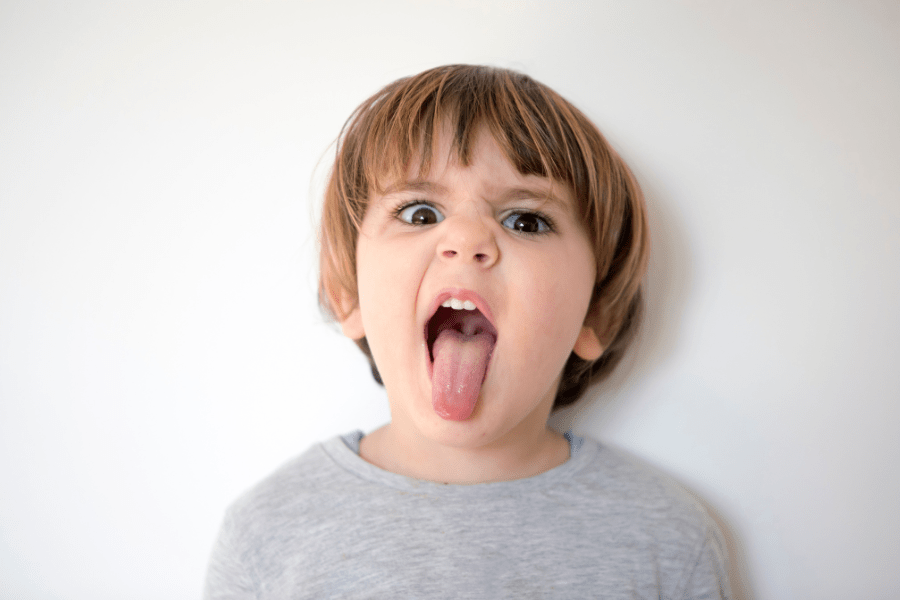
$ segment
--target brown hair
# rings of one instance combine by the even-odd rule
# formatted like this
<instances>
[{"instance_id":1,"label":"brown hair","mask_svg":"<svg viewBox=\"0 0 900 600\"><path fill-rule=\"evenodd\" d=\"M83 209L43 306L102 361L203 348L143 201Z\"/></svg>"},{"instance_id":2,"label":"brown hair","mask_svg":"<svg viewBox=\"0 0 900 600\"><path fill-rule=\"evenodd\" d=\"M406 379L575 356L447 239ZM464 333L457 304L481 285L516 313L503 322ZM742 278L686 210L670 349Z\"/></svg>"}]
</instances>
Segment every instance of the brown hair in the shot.
<instances>
[{"instance_id":1,"label":"brown hair","mask_svg":"<svg viewBox=\"0 0 900 600\"><path fill-rule=\"evenodd\" d=\"M347 316L349 309L340 299L357 299L356 247L359 231L371 194L383 191L380 184L403 178L412 160L420 160L420 173L427 173L438 133L446 128L453 134L452 147L460 164L468 166L476 133L486 127L513 166L521 173L545 176L570 186L591 240L597 265L597 276L589 313L606 351L595 361L584 361L573 353L567 360L553 409L575 402L590 384L607 377L619 362L636 334L642 310L641 281L649 255L648 227L642 193L630 170L587 117L551 89L525 75L505 69L466 65L447 65L395 81L365 101L347 121L337 142L335 163L326 188L320 234L320 266L319 301L325 312L340 321ZM365 337L356 342L369 359L376 382L382 383Z\"/></svg>"}]
</instances>

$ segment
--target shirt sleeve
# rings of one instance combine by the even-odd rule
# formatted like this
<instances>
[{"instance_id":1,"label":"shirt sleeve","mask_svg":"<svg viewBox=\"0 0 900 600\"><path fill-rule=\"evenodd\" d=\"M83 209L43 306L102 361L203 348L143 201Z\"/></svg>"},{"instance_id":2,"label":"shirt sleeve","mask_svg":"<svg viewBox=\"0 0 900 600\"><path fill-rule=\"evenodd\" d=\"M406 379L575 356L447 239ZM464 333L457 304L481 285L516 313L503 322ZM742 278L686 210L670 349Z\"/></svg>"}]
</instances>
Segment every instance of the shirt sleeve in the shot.
<instances>
[{"instance_id":1,"label":"shirt sleeve","mask_svg":"<svg viewBox=\"0 0 900 600\"><path fill-rule=\"evenodd\" d=\"M731 600L732 593L728 576L728 560L724 538L719 528L711 518L707 517L707 533L699 551L697 561L686 579L684 590L680 597L686 600Z\"/></svg>"},{"instance_id":2,"label":"shirt sleeve","mask_svg":"<svg viewBox=\"0 0 900 600\"><path fill-rule=\"evenodd\" d=\"M252 569L248 563L243 546L240 542L240 535L230 511L226 516L212 551L206 575L203 597L204 600L254 600L258 598L256 580Z\"/></svg>"}]
</instances>

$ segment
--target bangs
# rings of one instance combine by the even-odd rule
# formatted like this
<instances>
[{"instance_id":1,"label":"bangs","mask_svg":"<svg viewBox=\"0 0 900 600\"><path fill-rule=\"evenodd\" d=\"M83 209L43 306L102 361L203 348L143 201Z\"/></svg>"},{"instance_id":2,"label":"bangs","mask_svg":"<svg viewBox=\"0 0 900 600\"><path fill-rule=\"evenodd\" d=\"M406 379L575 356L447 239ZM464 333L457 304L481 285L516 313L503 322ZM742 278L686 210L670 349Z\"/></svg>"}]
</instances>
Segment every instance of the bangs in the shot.
<instances>
[{"instance_id":1,"label":"bangs","mask_svg":"<svg viewBox=\"0 0 900 600\"><path fill-rule=\"evenodd\" d=\"M469 166L476 137L482 131L489 132L508 160L521 174L543 176L566 184L572 189L585 218L591 189L597 187L583 158L595 154L594 144L581 132L587 119L553 91L522 74L494 68L450 65L394 82L364 104L351 118L343 139L355 138L358 142L357 155L359 194L383 193L385 185L406 179L412 169L425 176L429 172L440 138L450 135L451 156L462 166Z\"/></svg>"}]
</instances>

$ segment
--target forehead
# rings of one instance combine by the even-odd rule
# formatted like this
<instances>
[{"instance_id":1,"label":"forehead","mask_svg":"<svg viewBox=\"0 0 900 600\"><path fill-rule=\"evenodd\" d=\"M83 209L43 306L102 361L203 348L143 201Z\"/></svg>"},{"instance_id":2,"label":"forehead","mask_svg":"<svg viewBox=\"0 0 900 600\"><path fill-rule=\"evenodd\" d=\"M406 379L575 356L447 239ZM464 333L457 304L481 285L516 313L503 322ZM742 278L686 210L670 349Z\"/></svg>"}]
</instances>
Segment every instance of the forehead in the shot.
<instances>
[{"instance_id":1,"label":"forehead","mask_svg":"<svg viewBox=\"0 0 900 600\"><path fill-rule=\"evenodd\" d=\"M462 153L448 127L443 127L427 151L422 147L406 161L402 168L382 173L378 179L377 192L381 196L399 194L426 194L430 196L438 196L450 194L461 176L469 184L478 182L481 191L500 201L535 200L559 205L559 208L576 209L572 191L566 183L546 177L540 174L521 172L511 160L498 141L486 127L481 127L472 137L467 153Z\"/></svg>"}]
</instances>

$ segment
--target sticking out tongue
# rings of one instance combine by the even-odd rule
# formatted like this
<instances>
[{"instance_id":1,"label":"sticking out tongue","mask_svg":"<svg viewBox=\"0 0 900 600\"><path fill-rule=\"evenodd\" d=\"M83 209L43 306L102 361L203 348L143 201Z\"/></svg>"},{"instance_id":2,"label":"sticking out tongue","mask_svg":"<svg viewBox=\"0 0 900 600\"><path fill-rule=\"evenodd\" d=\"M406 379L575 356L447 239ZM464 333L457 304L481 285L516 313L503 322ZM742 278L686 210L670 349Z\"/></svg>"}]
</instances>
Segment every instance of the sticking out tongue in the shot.
<instances>
[{"instance_id":1,"label":"sticking out tongue","mask_svg":"<svg viewBox=\"0 0 900 600\"><path fill-rule=\"evenodd\" d=\"M435 412L444 419L461 421L469 418L477 402L495 341L494 329L479 311L453 311L450 317L440 324L432 348L433 359L432 402Z\"/></svg>"}]
</instances>

